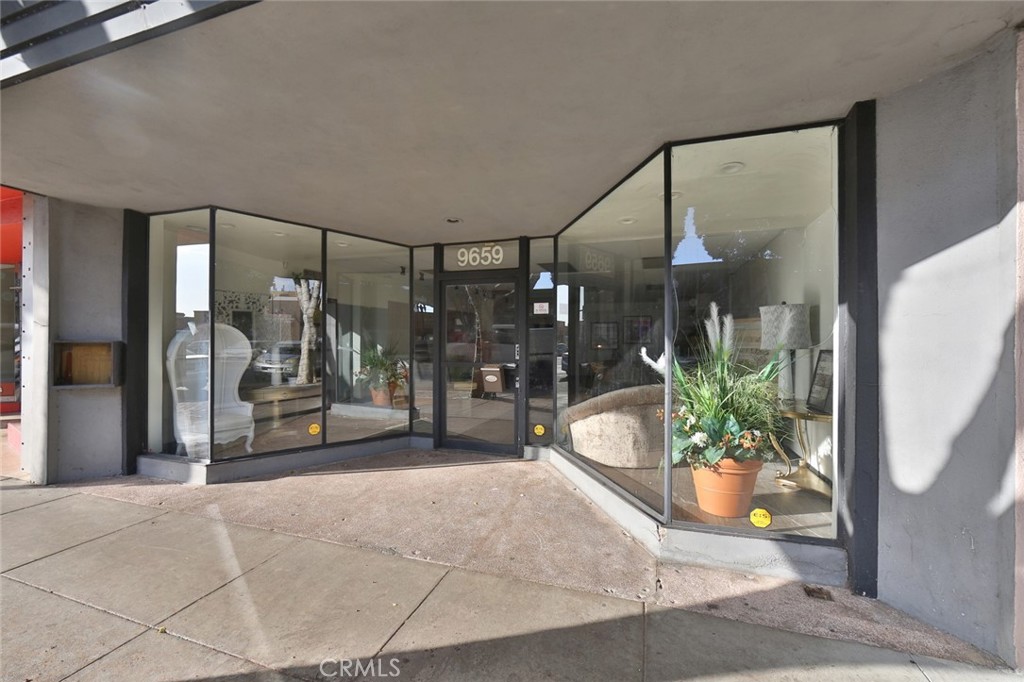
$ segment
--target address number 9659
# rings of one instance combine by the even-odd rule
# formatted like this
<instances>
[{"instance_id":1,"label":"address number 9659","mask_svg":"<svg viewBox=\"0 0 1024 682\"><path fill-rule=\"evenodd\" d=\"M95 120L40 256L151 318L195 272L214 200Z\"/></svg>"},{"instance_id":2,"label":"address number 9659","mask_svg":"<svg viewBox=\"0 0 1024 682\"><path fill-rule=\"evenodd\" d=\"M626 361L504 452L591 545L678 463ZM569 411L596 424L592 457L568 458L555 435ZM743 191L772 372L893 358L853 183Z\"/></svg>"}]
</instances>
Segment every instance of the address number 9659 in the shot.
<instances>
[{"instance_id":1,"label":"address number 9659","mask_svg":"<svg viewBox=\"0 0 1024 682\"><path fill-rule=\"evenodd\" d=\"M456 255L456 260L458 267L476 267L483 266L498 265L502 263L504 259L504 251L502 246L498 245L485 246L462 247L457 250Z\"/></svg>"}]
</instances>

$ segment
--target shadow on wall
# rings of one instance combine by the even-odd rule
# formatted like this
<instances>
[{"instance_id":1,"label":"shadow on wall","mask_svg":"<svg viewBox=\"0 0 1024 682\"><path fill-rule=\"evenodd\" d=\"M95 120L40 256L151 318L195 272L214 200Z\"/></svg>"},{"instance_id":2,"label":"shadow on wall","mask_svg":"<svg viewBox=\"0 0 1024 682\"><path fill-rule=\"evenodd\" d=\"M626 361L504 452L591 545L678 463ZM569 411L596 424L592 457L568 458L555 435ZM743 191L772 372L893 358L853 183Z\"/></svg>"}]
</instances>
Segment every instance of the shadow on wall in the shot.
<instances>
[{"instance_id":1,"label":"shadow on wall","mask_svg":"<svg viewBox=\"0 0 1024 682\"><path fill-rule=\"evenodd\" d=\"M896 282L880 289L880 381L879 598L903 595L893 603L983 647L1004 653L1013 651L1014 518L1015 490L1015 454L1014 303L1005 263L997 262L1005 248L999 240L1016 225L1016 206L1002 222L904 265Z\"/></svg>"}]
</instances>

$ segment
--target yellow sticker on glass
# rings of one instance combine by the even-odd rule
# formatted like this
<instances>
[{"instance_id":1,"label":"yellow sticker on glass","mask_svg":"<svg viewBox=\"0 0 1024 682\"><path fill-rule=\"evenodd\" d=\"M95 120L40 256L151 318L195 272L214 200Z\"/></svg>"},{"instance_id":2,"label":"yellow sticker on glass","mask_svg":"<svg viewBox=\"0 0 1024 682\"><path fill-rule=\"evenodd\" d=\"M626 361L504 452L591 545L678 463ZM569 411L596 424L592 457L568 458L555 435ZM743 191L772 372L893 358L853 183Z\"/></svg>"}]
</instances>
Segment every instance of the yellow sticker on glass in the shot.
<instances>
[{"instance_id":1,"label":"yellow sticker on glass","mask_svg":"<svg viewBox=\"0 0 1024 682\"><path fill-rule=\"evenodd\" d=\"M545 434L546 430L544 426L540 424L535 425L533 430L536 436L542 436Z\"/></svg>"},{"instance_id":2,"label":"yellow sticker on glass","mask_svg":"<svg viewBox=\"0 0 1024 682\"><path fill-rule=\"evenodd\" d=\"M308 426L308 431L309 435L314 436L319 435L321 431L321 426L317 423L313 423Z\"/></svg>"},{"instance_id":3,"label":"yellow sticker on glass","mask_svg":"<svg viewBox=\"0 0 1024 682\"><path fill-rule=\"evenodd\" d=\"M753 525L759 528L767 528L772 522L772 514L765 509L761 508L756 508L750 512L749 519Z\"/></svg>"}]
</instances>

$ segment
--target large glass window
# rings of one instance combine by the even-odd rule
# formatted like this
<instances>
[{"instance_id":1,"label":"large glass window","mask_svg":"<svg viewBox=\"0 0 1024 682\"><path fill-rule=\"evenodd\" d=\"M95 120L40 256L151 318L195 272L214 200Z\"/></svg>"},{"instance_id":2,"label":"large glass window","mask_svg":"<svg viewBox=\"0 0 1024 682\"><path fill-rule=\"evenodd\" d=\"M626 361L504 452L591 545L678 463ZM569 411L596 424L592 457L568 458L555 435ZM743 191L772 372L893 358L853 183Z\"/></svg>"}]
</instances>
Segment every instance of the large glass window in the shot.
<instances>
[{"instance_id":1,"label":"large glass window","mask_svg":"<svg viewBox=\"0 0 1024 682\"><path fill-rule=\"evenodd\" d=\"M210 264L209 231L210 212L206 209L151 217L150 222L148 406L148 449L153 452L176 453L198 459L209 459L209 369L207 345L200 338L201 328L209 326L209 276Z\"/></svg>"},{"instance_id":2,"label":"large glass window","mask_svg":"<svg viewBox=\"0 0 1024 682\"><path fill-rule=\"evenodd\" d=\"M535 239L530 241L530 262L528 307L528 369L527 424L526 443L533 445L551 444L554 422L554 396L556 364L561 356L556 345L556 294L553 275L554 271L553 239ZM560 372L559 378L565 374Z\"/></svg>"},{"instance_id":3,"label":"large glass window","mask_svg":"<svg viewBox=\"0 0 1024 682\"><path fill-rule=\"evenodd\" d=\"M673 519L747 529L756 529L746 512L758 508L768 512L766 530L818 537L835 537L832 486L835 477L830 393L831 355L837 298L837 200L836 129L832 126L678 146L671 150L672 204L672 299L676 309L675 356L683 369L697 366L708 337L705 323L713 303L733 322L734 361L746 372L758 370L774 357L781 363L779 378L782 422L778 434L780 448L758 473L750 507L739 517L718 516L699 503L694 486L694 470L683 461L673 469ZM808 406L813 371L820 357L818 393Z\"/></svg>"},{"instance_id":4,"label":"large glass window","mask_svg":"<svg viewBox=\"0 0 1024 682\"><path fill-rule=\"evenodd\" d=\"M203 460L232 458L408 432L410 403L410 250L404 247L220 209L205 209L151 217L150 278L149 449ZM215 224L213 253L210 247L210 224Z\"/></svg>"},{"instance_id":5,"label":"large glass window","mask_svg":"<svg viewBox=\"0 0 1024 682\"><path fill-rule=\"evenodd\" d=\"M558 442L660 515L664 509L664 428L658 417L666 399L663 378L644 358L656 363L664 355L665 229L664 196L664 164L660 154L630 177L558 238L559 270L557 304L566 310L567 340L559 361L566 375L568 407L559 411Z\"/></svg>"},{"instance_id":6,"label":"large glass window","mask_svg":"<svg viewBox=\"0 0 1024 682\"><path fill-rule=\"evenodd\" d=\"M437 340L435 336L434 263L434 247L428 246L413 249L413 319L412 323L413 343L413 356L411 360L411 372L415 394L413 432L420 435L432 436L434 431L434 416L433 395L435 374L434 361Z\"/></svg>"},{"instance_id":7,"label":"large glass window","mask_svg":"<svg viewBox=\"0 0 1024 682\"><path fill-rule=\"evenodd\" d=\"M388 433L408 433L412 385L409 351L410 345L410 252L408 248L335 233L327 233L327 296L325 317L327 345L327 442L339 442L366 438Z\"/></svg>"},{"instance_id":8,"label":"large glass window","mask_svg":"<svg viewBox=\"0 0 1024 682\"><path fill-rule=\"evenodd\" d=\"M837 129L826 127L676 146L642 167L557 238L556 349L567 380L558 383L556 442L660 515L668 509L674 522L708 524L753 532L776 532L823 538L835 538L831 354L837 307ZM705 490L728 488L733 462L752 473L749 492L737 492L732 509L709 502ZM672 389L673 410L664 414L666 372ZM670 198L670 244L665 248L666 190ZM672 313L666 350L663 311L666 301ZM718 382L714 371L727 370L729 380ZM672 186L662 186L668 170ZM673 437L665 439L666 419Z\"/></svg>"},{"instance_id":9,"label":"large glass window","mask_svg":"<svg viewBox=\"0 0 1024 682\"><path fill-rule=\"evenodd\" d=\"M323 369L320 327L323 317L323 272L320 230L217 209L214 272L215 333L214 338L214 457L219 459L280 450L321 445L322 373Z\"/></svg>"}]
</instances>

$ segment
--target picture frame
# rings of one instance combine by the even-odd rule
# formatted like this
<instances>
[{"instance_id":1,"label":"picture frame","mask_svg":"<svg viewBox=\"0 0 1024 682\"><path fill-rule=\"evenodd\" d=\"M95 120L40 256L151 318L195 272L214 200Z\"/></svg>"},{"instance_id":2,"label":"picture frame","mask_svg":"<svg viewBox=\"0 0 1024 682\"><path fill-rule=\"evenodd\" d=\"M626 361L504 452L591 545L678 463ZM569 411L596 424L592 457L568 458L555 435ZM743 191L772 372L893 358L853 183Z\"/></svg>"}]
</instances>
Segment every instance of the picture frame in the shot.
<instances>
[{"instance_id":1,"label":"picture frame","mask_svg":"<svg viewBox=\"0 0 1024 682\"><path fill-rule=\"evenodd\" d=\"M591 347L594 349L618 349L619 345L618 326L618 322L593 322L591 325Z\"/></svg>"},{"instance_id":2,"label":"picture frame","mask_svg":"<svg viewBox=\"0 0 1024 682\"><path fill-rule=\"evenodd\" d=\"M644 315L642 316L624 316L624 342L627 344L651 343L652 325L652 320L651 316Z\"/></svg>"},{"instance_id":3,"label":"picture frame","mask_svg":"<svg viewBox=\"0 0 1024 682\"><path fill-rule=\"evenodd\" d=\"M251 342L254 338L254 327L253 312L245 310L233 310L231 313L231 325L243 333Z\"/></svg>"},{"instance_id":4,"label":"picture frame","mask_svg":"<svg viewBox=\"0 0 1024 682\"><path fill-rule=\"evenodd\" d=\"M816 362L806 403L809 409L826 414L831 414L832 408L833 350L820 350Z\"/></svg>"}]
</instances>

